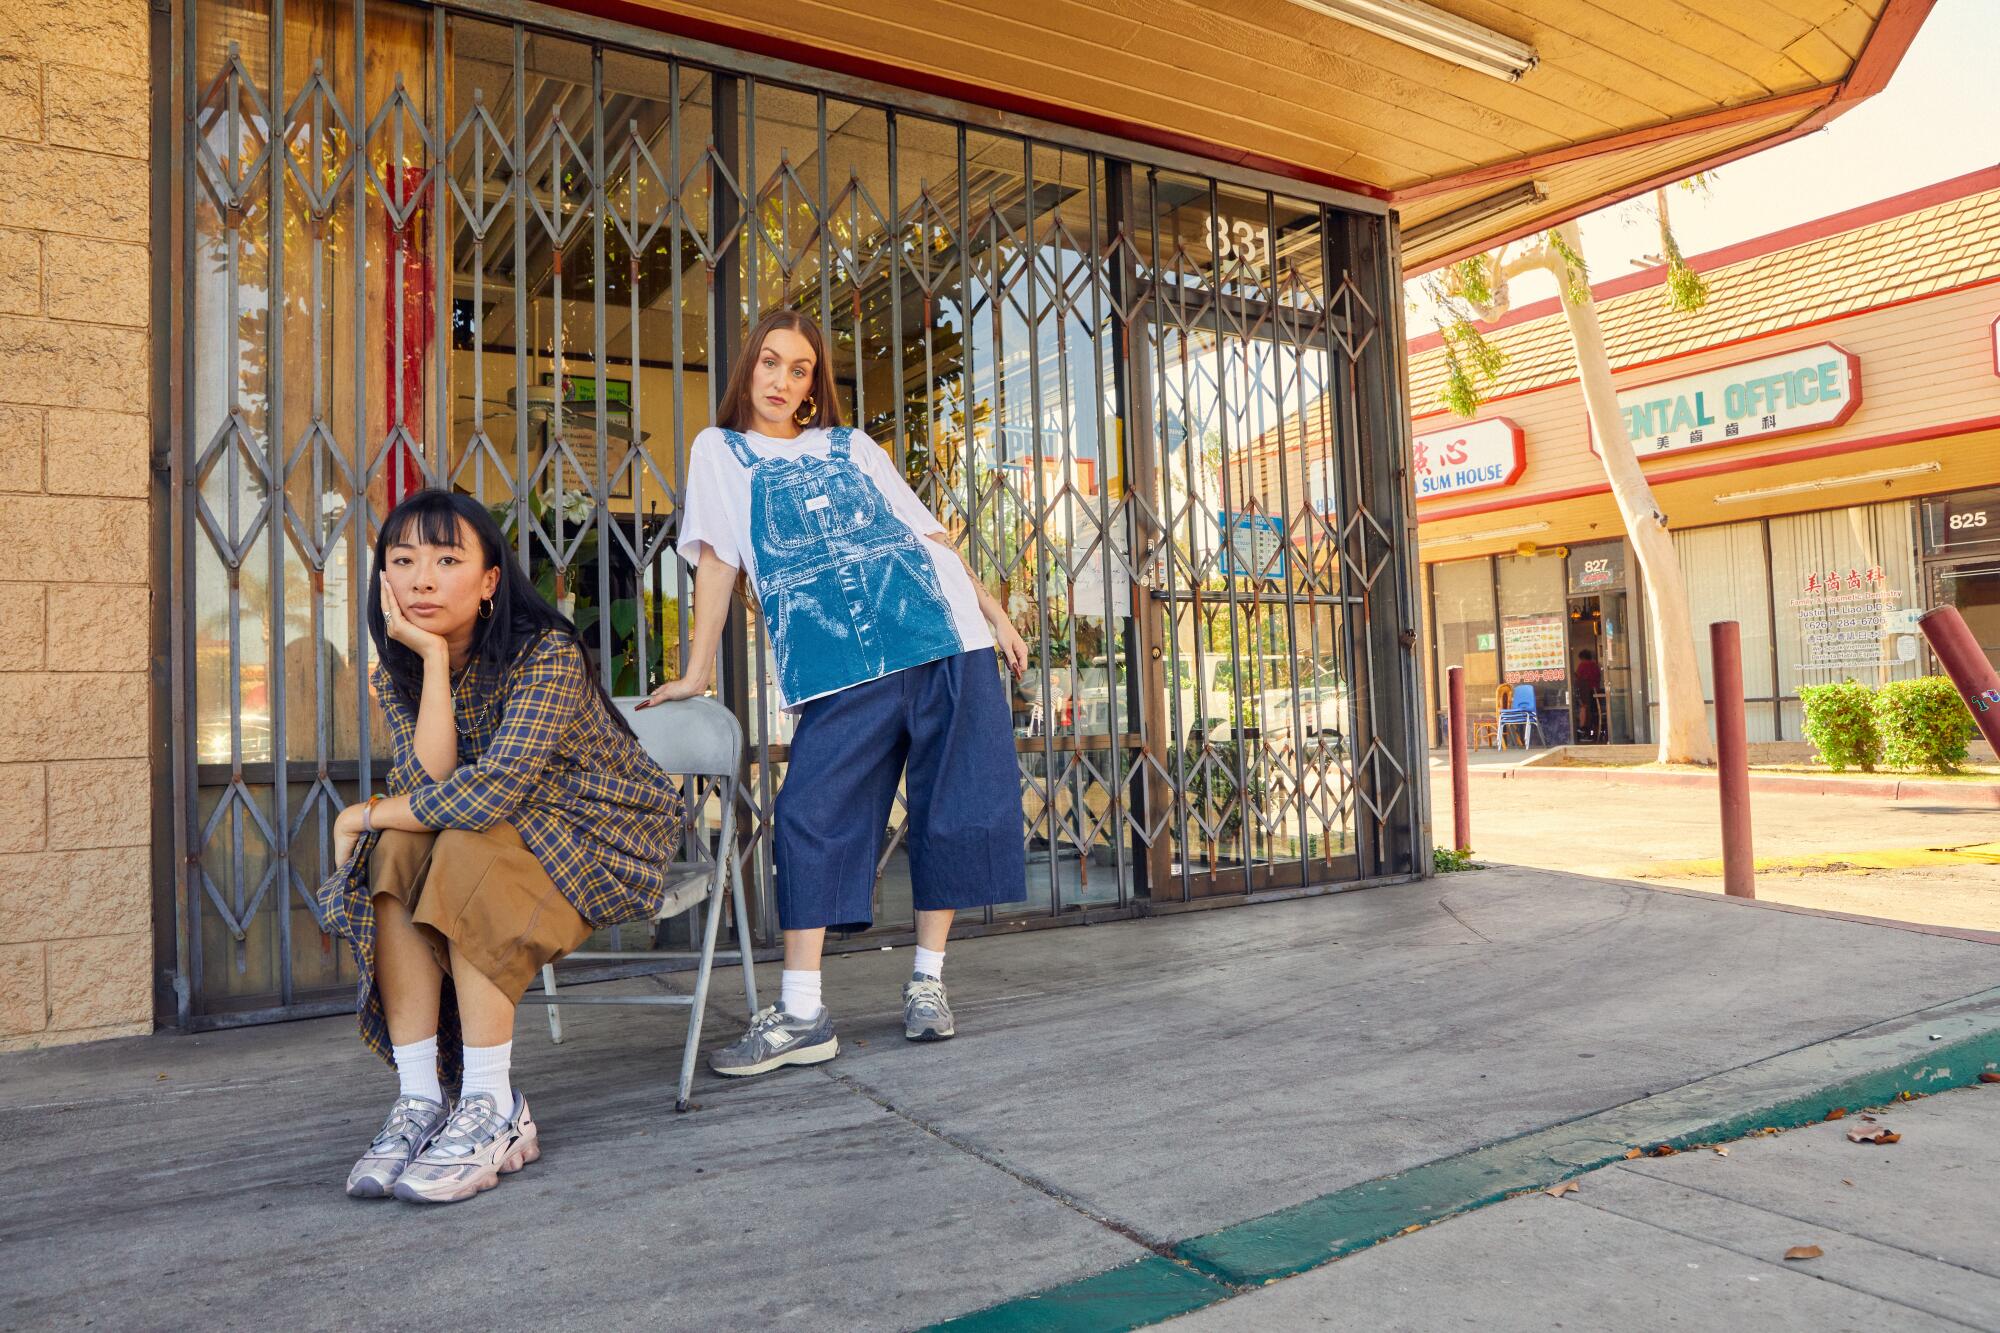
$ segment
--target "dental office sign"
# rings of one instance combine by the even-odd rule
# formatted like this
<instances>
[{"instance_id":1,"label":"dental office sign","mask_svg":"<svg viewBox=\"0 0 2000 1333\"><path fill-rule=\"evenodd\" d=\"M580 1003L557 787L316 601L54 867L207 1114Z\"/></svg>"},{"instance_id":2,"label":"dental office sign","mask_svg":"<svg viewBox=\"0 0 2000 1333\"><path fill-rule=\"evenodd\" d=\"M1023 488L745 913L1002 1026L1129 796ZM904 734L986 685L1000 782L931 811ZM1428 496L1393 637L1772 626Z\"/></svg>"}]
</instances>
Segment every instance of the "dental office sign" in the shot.
<instances>
[{"instance_id":1,"label":"dental office sign","mask_svg":"<svg viewBox=\"0 0 2000 1333\"><path fill-rule=\"evenodd\" d=\"M1520 428L1506 418L1489 418L1415 436L1412 447L1412 461L1416 495L1419 499L1509 486L1520 476L1524 465L1523 436Z\"/></svg>"},{"instance_id":2,"label":"dental office sign","mask_svg":"<svg viewBox=\"0 0 2000 1333\"><path fill-rule=\"evenodd\" d=\"M1680 378L1620 390L1616 399L1639 457L1711 448L1835 426L1847 420L1859 405L1861 390L1858 359L1834 343L1820 343Z\"/></svg>"}]
</instances>

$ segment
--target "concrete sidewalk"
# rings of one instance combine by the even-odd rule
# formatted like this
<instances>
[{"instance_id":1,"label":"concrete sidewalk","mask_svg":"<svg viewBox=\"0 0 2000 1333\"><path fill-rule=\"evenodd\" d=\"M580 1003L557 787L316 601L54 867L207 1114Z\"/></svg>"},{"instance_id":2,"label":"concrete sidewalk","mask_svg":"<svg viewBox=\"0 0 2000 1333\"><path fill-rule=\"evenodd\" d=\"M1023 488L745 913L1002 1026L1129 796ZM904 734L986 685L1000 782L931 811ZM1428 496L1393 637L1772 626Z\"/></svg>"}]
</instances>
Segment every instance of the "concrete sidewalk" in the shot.
<instances>
[{"instance_id":1,"label":"concrete sidewalk","mask_svg":"<svg viewBox=\"0 0 2000 1333\"><path fill-rule=\"evenodd\" d=\"M1992 843L2000 834L2000 819L1992 808L1949 801L1915 802L1857 795L1831 797L1780 791L1752 791L1753 847L1758 858L1793 858L1822 864L1758 874L1758 897L1772 902L1977 931L2000 932L2000 864L1950 860L1898 870L1867 869L1854 854L1894 849L1933 849ZM1705 875L1687 875L1684 863L1720 856L1718 799L1714 788L1667 787L1626 780L1589 784L1501 781L1477 775L1472 786L1472 844L1479 860L1623 879L1643 879L1720 893L1720 869ZM1452 817L1448 775L1431 770L1435 825L1448 840Z\"/></svg>"},{"instance_id":2,"label":"concrete sidewalk","mask_svg":"<svg viewBox=\"0 0 2000 1333\"><path fill-rule=\"evenodd\" d=\"M2000 1329L2000 1089L1975 1086L1884 1110L1877 1120L1903 1137L1893 1146L1856 1145L1846 1138L1859 1116L1729 1145L1726 1156L1705 1150L1625 1162L1584 1175L1560 1198L1535 1192L1461 1217L1165 1325L1182 1333L1343 1328L1418 1333L1470 1324L1493 1333L1537 1333L1550 1328L1725 1328L1822 1333L1832 1330ZM1787 1261L1787 1250L1818 1247L1819 1257Z\"/></svg>"},{"instance_id":3,"label":"concrete sidewalk","mask_svg":"<svg viewBox=\"0 0 2000 1333\"><path fill-rule=\"evenodd\" d=\"M2000 955L1993 946L1539 871L1493 870L1327 898L959 943L949 969L962 1037L931 1048L902 1042L896 996L907 951L830 959L826 984L847 1048L833 1065L734 1084L703 1076L692 1115L671 1112L678 1015L571 1007L564 1046L546 1045L540 1011L523 1010L515 1074L544 1126L545 1158L473 1203L435 1210L345 1200L339 1182L385 1110L394 1084L341 1019L194 1037L167 1035L0 1059L0 1132L13 1150L1 1168L0 1326L349 1328L469 1320L496 1327L909 1329L1103 1274L1164 1269L1192 1240L1424 1166L1700 1086L1743 1100L1812 1093L1848 1063L1894 1065L1934 1021L1957 1035L2000 1032ZM711 1045L741 1027L740 990L727 971L714 984ZM1105 1304L1048 1327L1126 1327ZM1198 1305L1237 1291L1195 1277ZM1957 1002L1944 1018L1907 1016Z\"/></svg>"}]
</instances>

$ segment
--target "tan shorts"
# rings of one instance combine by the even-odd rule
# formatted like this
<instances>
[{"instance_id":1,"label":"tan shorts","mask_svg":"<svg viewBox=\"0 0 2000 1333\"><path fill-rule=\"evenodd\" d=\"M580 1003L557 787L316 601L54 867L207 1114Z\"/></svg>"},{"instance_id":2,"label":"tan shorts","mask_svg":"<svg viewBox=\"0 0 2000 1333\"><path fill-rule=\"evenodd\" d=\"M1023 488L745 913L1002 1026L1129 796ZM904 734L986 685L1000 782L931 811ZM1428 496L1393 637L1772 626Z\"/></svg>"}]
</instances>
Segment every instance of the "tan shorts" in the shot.
<instances>
[{"instance_id":1,"label":"tan shorts","mask_svg":"<svg viewBox=\"0 0 2000 1333\"><path fill-rule=\"evenodd\" d=\"M430 834L390 829L381 833L369 859L369 884L373 897L391 896L405 903L449 975L452 946L516 1004L544 965L574 950L586 941L593 930L555 885L512 824L502 823L482 832L452 829Z\"/></svg>"}]
</instances>

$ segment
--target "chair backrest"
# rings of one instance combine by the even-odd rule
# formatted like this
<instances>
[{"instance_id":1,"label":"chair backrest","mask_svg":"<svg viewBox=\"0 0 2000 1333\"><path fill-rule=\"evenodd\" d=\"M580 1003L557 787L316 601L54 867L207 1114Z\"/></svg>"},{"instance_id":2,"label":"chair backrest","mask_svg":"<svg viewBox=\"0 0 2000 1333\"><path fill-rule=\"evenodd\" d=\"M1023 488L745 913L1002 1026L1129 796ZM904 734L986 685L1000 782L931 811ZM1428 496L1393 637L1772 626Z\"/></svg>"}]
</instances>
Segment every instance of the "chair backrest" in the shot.
<instances>
[{"instance_id":1,"label":"chair backrest","mask_svg":"<svg viewBox=\"0 0 2000 1333\"><path fill-rule=\"evenodd\" d=\"M1515 685L1509 711L1532 713L1536 711L1536 700L1533 686L1528 684Z\"/></svg>"},{"instance_id":2,"label":"chair backrest","mask_svg":"<svg viewBox=\"0 0 2000 1333\"><path fill-rule=\"evenodd\" d=\"M1513 691L1513 687L1505 683L1496 686L1495 699L1496 711L1504 712L1510 707Z\"/></svg>"},{"instance_id":3,"label":"chair backrest","mask_svg":"<svg viewBox=\"0 0 2000 1333\"><path fill-rule=\"evenodd\" d=\"M639 709L637 697L615 700L646 752L670 775L699 775L735 779L739 772L743 745L741 728L732 713L713 698L700 697Z\"/></svg>"}]
</instances>

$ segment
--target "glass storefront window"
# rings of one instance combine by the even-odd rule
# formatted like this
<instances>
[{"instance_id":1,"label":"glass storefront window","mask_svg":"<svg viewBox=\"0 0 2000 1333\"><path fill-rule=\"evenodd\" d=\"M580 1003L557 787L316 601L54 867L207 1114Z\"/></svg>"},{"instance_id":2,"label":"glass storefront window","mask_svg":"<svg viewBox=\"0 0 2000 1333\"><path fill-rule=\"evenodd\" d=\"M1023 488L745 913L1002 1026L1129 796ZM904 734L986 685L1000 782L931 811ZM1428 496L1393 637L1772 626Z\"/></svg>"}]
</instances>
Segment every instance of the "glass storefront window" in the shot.
<instances>
[{"instance_id":1,"label":"glass storefront window","mask_svg":"<svg viewBox=\"0 0 2000 1333\"><path fill-rule=\"evenodd\" d=\"M1797 735L1802 719L1797 697L1800 686L1850 678L1872 685L1921 675L1919 641L1914 621L1920 610L1913 502L1900 501L1770 519L1771 579L1777 614L1778 683L1785 698L1785 735Z\"/></svg>"},{"instance_id":2,"label":"glass storefront window","mask_svg":"<svg viewBox=\"0 0 2000 1333\"><path fill-rule=\"evenodd\" d=\"M1437 635L1436 654L1438 699L1446 700L1445 671L1453 665L1464 667L1468 720L1490 720L1496 715L1496 692L1499 681L1499 661L1491 562L1482 558L1434 565L1432 569Z\"/></svg>"},{"instance_id":3,"label":"glass storefront window","mask_svg":"<svg viewBox=\"0 0 2000 1333\"><path fill-rule=\"evenodd\" d=\"M1554 710L1566 706L1567 658L1565 567L1562 559L1540 554L1532 556L1502 556L1497 561L1503 681L1511 686L1528 685L1534 690L1537 706L1544 716L1544 728L1552 742L1561 742L1549 725Z\"/></svg>"},{"instance_id":4,"label":"glass storefront window","mask_svg":"<svg viewBox=\"0 0 2000 1333\"><path fill-rule=\"evenodd\" d=\"M373 526L410 489L445 485L490 508L531 579L576 622L607 688L636 695L683 669L691 576L673 552L687 444L712 418L743 328L778 305L807 311L822 323L842 408L886 449L1030 645L1031 665L1012 694L1031 870L1019 905L986 921L1101 907L1135 910L1138 894L1259 892L1408 863L1416 824L1406 782L1357 800L1389 773L1357 719L1398 716L1402 703L1355 687L1354 655L1394 629L1361 609L1403 526L1359 452L1383 413L1363 394L1392 341L1370 228L1315 201L1145 165L1044 129L980 127L892 89L867 104L792 81L567 34L392 0L198 0L177 10L174 123L187 126L172 185L181 223L175 468L188 496L177 591L191 612L174 648L191 666L191 719L176 741L202 795L179 829L192 870L175 887L189 922L182 973L197 1010L317 1003L343 966L297 906L329 867L333 815L381 782L388 745L367 686L366 572ZM755 755L740 826L756 841L757 916L769 932L773 868L767 839L792 723L772 706L768 633L755 613L727 643L725 686ZM892 929L910 920L899 814L888 831L877 920Z\"/></svg>"},{"instance_id":5,"label":"glass storefront window","mask_svg":"<svg viewBox=\"0 0 2000 1333\"><path fill-rule=\"evenodd\" d=\"M1687 589L1704 697L1713 702L1712 659L1701 647L1707 626L1716 621L1735 620L1740 626L1747 740L1768 741L1776 739L1776 690L1771 635L1771 600L1762 521L1674 532L1675 549Z\"/></svg>"}]
</instances>

